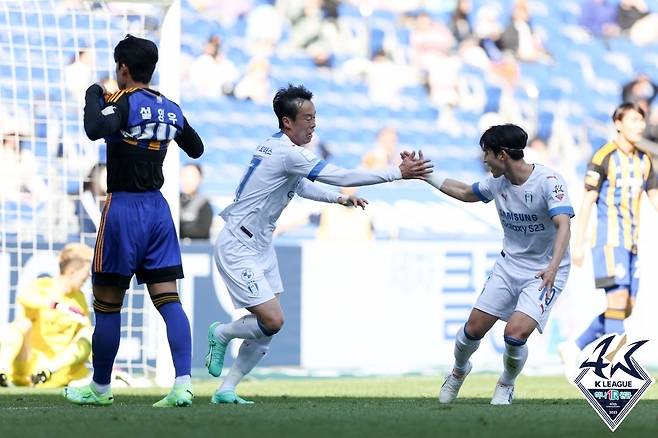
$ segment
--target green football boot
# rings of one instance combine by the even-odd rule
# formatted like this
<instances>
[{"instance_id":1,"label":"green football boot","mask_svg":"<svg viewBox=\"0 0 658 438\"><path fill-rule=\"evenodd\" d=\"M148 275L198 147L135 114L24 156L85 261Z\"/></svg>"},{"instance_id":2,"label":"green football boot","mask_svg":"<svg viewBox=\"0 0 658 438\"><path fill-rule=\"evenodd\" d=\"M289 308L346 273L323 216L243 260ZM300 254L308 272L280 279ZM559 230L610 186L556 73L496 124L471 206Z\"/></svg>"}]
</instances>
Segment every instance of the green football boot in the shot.
<instances>
[{"instance_id":1,"label":"green football boot","mask_svg":"<svg viewBox=\"0 0 658 438\"><path fill-rule=\"evenodd\" d=\"M153 407L163 408L178 407L191 407L194 396L192 390L192 385L188 384L181 384L179 385L175 385L168 395L161 400L153 404Z\"/></svg>"},{"instance_id":2,"label":"green football boot","mask_svg":"<svg viewBox=\"0 0 658 438\"><path fill-rule=\"evenodd\" d=\"M69 402L80 405L105 406L113 405L113 396L111 390L109 390L102 394L97 393L90 385L87 385L82 387L65 387L63 390L63 395Z\"/></svg>"},{"instance_id":3,"label":"green football boot","mask_svg":"<svg viewBox=\"0 0 658 438\"><path fill-rule=\"evenodd\" d=\"M214 393L211 399L211 403L216 404L254 404L253 401L246 400L240 397L232 390L220 391Z\"/></svg>"},{"instance_id":4,"label":"green football boot","mask_svg":"<svg viewBox=\"0 0 658 438\"><path fill-rule=\"evenodd\" d=\"M208 333L208 341L209 349L205 359L205 364L208 370L209 374L215 377L220 377L223 367L224 357L228 343L220 340L215 334L215 328L221 324L219 322L215 322L209 326Z\"/></svg>"}]
</instances>

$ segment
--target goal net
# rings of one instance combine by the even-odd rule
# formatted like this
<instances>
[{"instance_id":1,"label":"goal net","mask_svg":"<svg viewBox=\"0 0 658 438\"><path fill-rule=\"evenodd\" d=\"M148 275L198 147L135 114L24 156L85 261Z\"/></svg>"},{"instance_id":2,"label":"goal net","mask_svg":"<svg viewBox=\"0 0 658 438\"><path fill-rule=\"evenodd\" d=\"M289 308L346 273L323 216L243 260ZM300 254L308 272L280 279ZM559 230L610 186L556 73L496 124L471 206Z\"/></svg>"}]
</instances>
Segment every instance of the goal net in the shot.
<instances>
[{"instance_id":1,"label":"goal net","mask_svg":"<svg viewBox=\"0 0 658 438\"><path fill-rule=\"evenodd\" d=\"M14 319L16 292L39 276L58 274L57 253L67 242L83 242L93 247L105 196L105 145L103 140L92 142L85 135L82 121L85 89L93 82L103 82L109 90L115 87L113 48L127 33L155 40L160 48L160 61L153 79L154 86L176 101L178 93L178 73L174 67L179 50L180 4L170 1L130 2L97 1L3 0L0 4L0 133L3 137L0 158L0 327ZM151 382L155 375L162 342L158 340L160 317L151 304L145 289L134 284L126 296L122 316L121 347L115 364L135 382ZM169 180L163 191L177 217L177 172L166 169ZM178 155L171 153L164 166L177 169ZM92 285L87 284L84 289L90 298Z\"/></svg>"}]
</instances>

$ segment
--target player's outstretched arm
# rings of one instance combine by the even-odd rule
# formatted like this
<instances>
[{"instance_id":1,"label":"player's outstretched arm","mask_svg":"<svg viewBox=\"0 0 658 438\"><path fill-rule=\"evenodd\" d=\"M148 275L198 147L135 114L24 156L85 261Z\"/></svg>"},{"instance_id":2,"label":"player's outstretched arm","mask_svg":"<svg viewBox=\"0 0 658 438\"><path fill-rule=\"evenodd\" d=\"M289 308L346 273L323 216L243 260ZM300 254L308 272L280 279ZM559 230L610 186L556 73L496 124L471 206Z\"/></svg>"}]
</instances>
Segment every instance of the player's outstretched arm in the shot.
<instances>
[{"instance_id":1,"label":"player's outstretched arm","mask_svg":"<svg viewBox=\"0 0 658 438\"><path fill-rule=\"evenodd\" d=\"M341 194L326 190L311 182L305 179L302 179L296 189L296 193L300 196L304 198L322 202L333 203L338 203L345 206L352 206L356 207L359 206L364 209L368 202L366 199L353 196L346 196Z\"/></svg>"},{"instance_id":2,"label":"player's outstretched arm","mask_svg":"<svg viewBox=\"0 0 658 438\"><path fill-rule=\"evenodd\" d=\"M186 118L184 116L184 126L182 132L174 139L181 149L185 151L188 156L195 159L200 157L204 151L204 145L199 135L189 124Z\"/></svg>"},{"instance_id":3,"label":"player's outstretched arm","mask_svg":"<svg viewBox=\"0 0 658 438\"><path fill-rule=\"evenodd\" d=\"M421 179L425 180L431 174L433 166L430 160L418 159L414 157L410 157L402 162L399 166L393 166L382 169L346 169L324 162L323 160L317 161L310 173L306 164L304 163L300 166L295 166L294 163L288 163L287 168L289 172L307 177L311 181L317 181L336 186L347 187L362 186L378 184L395 181L401 179Z\"/></svg>"},{"instance_id":4,"label":"player's outstretched arm","mask_svg":"<svg viewBox=\"0 0 658 438\"><path fill-rule=\"evenodd\" d=\"M473 191L472 186L456 180L443 177L440 173L435 170L425 179L428 183L449 196L464 202L476 202L481 200ZM403 151L400 155L403 160L414 156L415 152ZM419 159L424 160L421 150L419 153Z\"/></svg>"},{"instance_id":5,"label":"player's outstretched arm","mask_svg":"<svg viewBox=\"0 0 658 438\"><path fill-rule=\"evenodd\" d=\"M595 190L588 190L584 194L579 213L576 224L576 228L573 249L571 256L573 264L579 267L582 266L584 255L584 251L585 237L591 211L594 204L597 200L599 195L599 192Z\"/></svg>"},{"instance_id":6,"label":"player's outstretched arm","mask_svg":"<svg viewBox=\"0 0 658 438\"><path fill-rule=\"evenodd\" d=\"M122 125L124 114L127 114L127 100L119 94L112 95L110 99L116 95L117 101L105 103L103 96L105 91L102 85L95 83L86 90L83 121L85 131L89 139L96 140L110 135L119 130Z\"/></svg>"}]
</instances>

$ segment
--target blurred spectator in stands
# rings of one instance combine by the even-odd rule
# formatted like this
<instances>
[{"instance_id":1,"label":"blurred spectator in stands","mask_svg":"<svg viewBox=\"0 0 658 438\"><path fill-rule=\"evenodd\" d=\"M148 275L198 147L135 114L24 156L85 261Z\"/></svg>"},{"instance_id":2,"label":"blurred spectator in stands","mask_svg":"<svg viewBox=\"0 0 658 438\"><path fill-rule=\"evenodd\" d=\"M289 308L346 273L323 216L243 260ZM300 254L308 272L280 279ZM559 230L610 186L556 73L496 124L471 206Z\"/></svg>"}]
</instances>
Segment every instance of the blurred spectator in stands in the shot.
<instances>
[{"instance_id":1,"label":"blurred spectator in stands","mask_svg":"<svg viewBox=\"0 0 658 438\"><path fill-rule=\"evenodd\" d=\"M510 50L520 61L548 61L550 57L544 48L538 35L534 32L530 23L530 11L526 0L516 0L512 13L510 22L501 35L499 43L499 47L503 50Z\"/></svg>"},{"instance_id":2,"label":"blurred spectator in stands","mask_svg":"<svg viewBox=\"0 0 658 438\"><path fill-rule=\"evenodd\" d=\"M93 83L93 67L95 63L94 51L90 49L81 49L71 60L69 64L64 69L64 75L66 87L71 96L75 98L75 102L76 107L84 101L85 94L88 84Z\"/></svg>"},{"instance_id":3,"label":"blurred spectator in stands","mask_svg":"<svg viewBox=\"0 0 658 438\"><path fill-rule=\"evenodd\" d=\"M448 27L456 41L460 43L466 39L472 37L473 32L469 17L472 10L472 0L458 0L449 22Z\"/></svg>"},{"instance_id":4,"label":"blurred spectator in stands","mask_svg":"<svg viewBox=\"0 0 658 438\"><path fill-rule=\"evenodd\" d=\"M19 131L8 124L7 130L2 133L2 145L0 149L0 173L3 179L2 190L0 190L0 201L27 202L34 202L38 203L46 200L48 196L48 190L46 185L39 175L36 160L32 152L27 149L21 149L20 143L28 133Z\"/></svg>"},{"instance_id":5,"label":"blurred spectator in stands","mask_svg":"<svg viewBox=\"0 0 658 438\"><path fill-rule=\"evenodd\" d=\"M247 16L246 31L245 36L249 52L253 55L266 57L272 54L283 33L283 18L272 5L266 4L261 4L251 10ZM225 3L223 1L217 3ZM230 1L225 2L230 4Z\"/></svg>"},{"instance_id":6,"label":"blurred spectator in stands","mask_svg":"<svg viewBox=\"0 0 658 438\"><path fill-rule=\"evenodd\" d=\"M382 49L374 55L372 60L367 69L366 78L368 85L369 97L373 103L381 105L392 106L396 106L399 104L400 92L406 83L403 82L404 76L402 73L404 67L396 65Z\"/></svg>"},{"instance_id":7,"label":"blurred spectator in stands","mask_svg":"<svg viewBox=\"0 0 658 438\"><path fill-rule=\"evenodd\" d=\"M623 33L628 35L633 43L637 45L643 45L652 43L658 41L658 14L650 12L645 0L620 0L617 10L617 23Z\"/></svg>"},{"instance_id":8,"label":"blurred spectator in stands","mask_svg":"<svg viewBox=\"0 0 658 438\"><path fill-rule=\"evenodd\" d=\"M362 166L369 169L378 169L398 164L400 159L397 148L398 148L398 135L396 129L392 127L385 127L378 132L375 146L364 155L362 159Z\"/></svg>"},{"instance_id":9,"label":"blurred spectator in stands","mask_svg":"<svg viewBox=\"0 0 658 438\"><path fill-rule=\"evenodd\" d=\"M617 7L617 23L622 32L627 32L640 20L650 14L649 13L646 3L642 0L620 0L620 1Z\"/></svg>"},{"instance_id":10,"label":"blurred spectator in stands","mask_svg":"<svg viewBox=\"0 0 658 438\"><path fill-rule=\"evenodd\" d=\"M500 11L498 7L494 5L484 5L477 10L474 28L474 32L479 41L479 45L484 51L489 61L489 66L482 66L492 73L494 77L502 81L502 85L508 87L512 87L517 84L519 77L519 67L514 57L503 52L500 48L500 39L503 31L503 27L500 22Z\"/></svg>"},{"instance_id":11,"label":"blurred spectator in stands","mask_svg":"<svg viewBox=\"0 0 658 438\"><path fill-rule=\"evenodd\" d=\"M181 186L180 201L180 237L192 239L209 239L213 216L212 207L207 197L201 194L199 190L202 180L202 170L200 166L196 164L187 164L181 169L180 182Z\"/></svg>"},{"instance_id":12,"label":"blurred spectator in stands","mask_svg":"<svg viewBox=\"0 0 658 438\"><path fill-rule=\"evenodd\" d=\"M581 6L581 14L579 23L595 36L609 37L618 35L620 31L617 22L617 13L616 6L608 0L586 0Z\"/></svg>"},{"instance_id":13,"label":"blurred spectator in stands","mask_svg":"<svg viewBox=\"0 0 658 438\"><path fill-rule=\"evenodd\" d=\"M189 2L196 11L202 16L208 19L216 20L225 28L230 28L235 24L238 19L248 13L253 7L253 0L225 0L221 1L213 0L189 0Z\"/></svg>"},{"instance_id":14,"label":"blurred spectator in stands","mask_svg":"<svg viewBox=\"0 0 658 438\"><path fill-rule=\"evenodd\" d=\"M309 0L301 3L300 7L292 7L291 3L300 3L288 0L287 2L277 2L277 6L288 8L287 16L291 24L291 32L288 44L290 49L295 50L303 49L313 58L316 65L325 66L329 65L333 48L338 44L338 29L335 17L326 15L334 12L325 9L325 0ZM280 6L279 3L288 3L284 6Z\"/></svg>"},{"instance_id":15,"label":"blurred spectator in stands","mask_svg":"<svg viewBox=\"0 0 658 438\"><path fill-rule=\"evenodd\" d=\"M239 71L232 62L221 50L222 42L219 36L213 35L209 39L205 46L202 54L193 61L189 68L189 79L195 94L200 97L215 98L222 96L224 94L231 94L234 86L240 75Z\"/></svg>"},{"instance_id":16,"label":"blurred spectator in stands","mask_svg":"<svg viewBox=\"0 0 658 438\"><path fill-rule=\"evenodd\" d=\"M648 114L651 105L658 92L658 85L652 82L650 78L645 74L640 74L633 80L623 86L622 93L622 102L627 102L638 103L644 111Z\"/></svg>"},{"instance_id":17,"label":"blurred spectator in stands","mask_svg":"<svg viewBox=\"0 0 658 438\"><path fill-rule=\"evenodd\" d=\"M320 240L333 241L346 241L353 242L373 240L373 221L369 208L364 209L344 206L339 204L328 204L322 210L319 216L319 226L317 232L317 238ZM344 187L340 189L340 193L346 197L357 195L358 187Z\"/></svg>"},{"instance_id":18,"label":"blurred spectator in stands","mask_svg":"<svg viewBox=\"0 0 658 438\"><path fill-rule=\"evenodd\" d=\"M410 34L410 46L412 63L418 68L425 71L429 70L442 61L450 52L455 45L455 40L451 32L444 24L434 20L427 12L421 11L417 16Z\"/></svg>"},{"instance_id":19,"label":"blurred spectator in stands","mask_svg":"<svg viewBox=\"0 0 658 438\"><path fill-rule=\"evenodd\" d=\"M100 225L102 208L105 202L107 191L107 172L106 165L102 163L97 163L91 169L85 178L79 200L75 201L75 213L78 219L80 233L89 234L84 238L90 238L89 242L95 241L95 235L98 230Z\"/></svg>"},{"instance_id":20,"label":"blurred spectator in stands","mask_svg":"<svg viewBox=\"0 0 658 438\"><path fill-rule=\"evenodd\" d=\"M266 104L271 101L271 86L269 77L270 69L270 65L267 58L258 56L251 59L248 65L245 75L239 80L234 89L233 95L237 98L243 100L251 100L257 103Z\"/></svg>"},{"instance_id":21,"label":"blurred spectator in stands","mask_svg":"<svg viewBox=\"0 0 658 438\"><path fill-rule=\"evenodd\" d=\"M535 163L545 165L551 165L550 161L550 156L548 146L545 140L539 137L535 137L529 141L527 146L524 151L525 159L528 163Z\"/></svg>"},{"instance_id":22,"label":"blurred spectator in stands","mask_svg":"<svg viewBox=\"0 0 658 438\"><path fill-rule=\"evenodd\" d=\"M652 154L653 158L658 158L658 110L651 105L658 93L658 85L654 83L648 75L644 74L639 74L635 79L623 86L622 91L622 102L629 102L636 103L644 110L646 117L646 126L644 138L638 143L638 147L643 150Z\"/></svg>"}]
</instances>

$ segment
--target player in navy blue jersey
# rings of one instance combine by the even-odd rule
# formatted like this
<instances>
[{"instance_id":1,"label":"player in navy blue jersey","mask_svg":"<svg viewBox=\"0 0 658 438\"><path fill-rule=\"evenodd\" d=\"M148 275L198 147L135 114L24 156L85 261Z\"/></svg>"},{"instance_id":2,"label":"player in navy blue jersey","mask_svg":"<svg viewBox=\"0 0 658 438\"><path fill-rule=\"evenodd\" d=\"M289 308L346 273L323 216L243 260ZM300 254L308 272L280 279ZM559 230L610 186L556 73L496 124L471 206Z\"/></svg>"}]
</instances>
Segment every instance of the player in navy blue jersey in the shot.
<instances>
[{"instance_id":1,"label":"player in navy blue jersey","mask_svg":"<svg viewBox=\"0 0 658 438\"><path fill-rule=\"evenodd\" d=\"M102 86L95 84L87 88L84 112L84 128L90 140L104 138L107 144L107 198L98 232L92 268L92 277L96 323L92 341L94 375L90 385L80 388L65 388L64 396L75 404L110 405L113 401L110 385L111 370L119 347L122 300L135 274L139 283L146 283L153 303L165 320L176 376L173 389L165 398L154 404L155 407L190 406L193 397L190 379L191 357L191 338L189 322L178 297L176 280L183 277L180 248L169 206L160 191L164 181L162 165L171 139L192 158L201 157L204 144L185 118L179 106L148 86L158 60L158 48L152 41L129 35L115 46L116 76L120 91L107 95Z\"/></svg>"}]
</instances>

